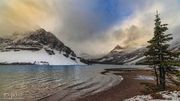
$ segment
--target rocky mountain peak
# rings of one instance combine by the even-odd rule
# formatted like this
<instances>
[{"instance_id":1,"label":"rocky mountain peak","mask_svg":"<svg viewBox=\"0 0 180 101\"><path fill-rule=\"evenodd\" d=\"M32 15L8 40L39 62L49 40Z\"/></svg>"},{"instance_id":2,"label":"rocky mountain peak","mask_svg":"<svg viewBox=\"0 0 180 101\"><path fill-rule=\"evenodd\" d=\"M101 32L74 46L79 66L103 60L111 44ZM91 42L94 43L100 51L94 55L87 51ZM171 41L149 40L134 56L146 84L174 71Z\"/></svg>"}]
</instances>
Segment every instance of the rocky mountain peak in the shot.
<instances>
[{"instance_id":1,"label":"rocky mountain peak","mask_svg":"<svg viewBox=\"0 0 180 101\"><path fill-rule=\"evenodd\" d=\"M27 45L32 46L44 46L42 45L48 46L53 49L60 50L60 47L63 47L64 45L56 36L51 33L46 31L47 30L42 29L38 29L38 30L30 32L28 35L21 39L16 42L17 45L24 45L29 46Z\"/></svg>"},{"instance_id":2,"label":"rocky mountain peak","mask_svg":"<svg viewBox=\"0 0 180 101\"><path fill-rule=\"evenodd\" d=\"M113 52L117 53L115 52L121 52L124 48L122 46L118 45L109 53L115 53Z\"/></svg>"},{"instance_id":3,"label":"rocky mountain peak","mask_svg":"<svg viewBox=\"0 0 180 101\"><path fill-rule=\"evenodd\" d=\"M125 49L119 45L118 45L113 49L116 50Z\"/></svg>"}]
</instances>

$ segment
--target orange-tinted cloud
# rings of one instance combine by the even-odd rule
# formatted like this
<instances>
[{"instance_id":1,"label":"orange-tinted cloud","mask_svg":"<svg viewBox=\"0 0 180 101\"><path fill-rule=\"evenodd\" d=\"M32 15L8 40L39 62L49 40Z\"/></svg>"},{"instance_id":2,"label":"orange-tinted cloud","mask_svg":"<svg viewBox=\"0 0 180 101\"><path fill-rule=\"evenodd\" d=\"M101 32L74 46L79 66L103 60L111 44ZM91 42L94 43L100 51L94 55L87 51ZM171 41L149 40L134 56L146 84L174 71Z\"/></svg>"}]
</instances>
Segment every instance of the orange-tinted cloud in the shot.
<instances>
[{"instance_id":1,"label":"orange-tinted cloud","mask_svg":"<svg viewBox=\"0 0 180 101\"><path fill-rule=\"evenodd\" d=\"M40 27L44 27L51 28L50 26L53 26L54 20L54 15L52 15L53 10L48 5L48 3L42 0L7 0L5 1L3 6L0 6L0 34L3 35L11 34L15 32L22 32L30 30L32 30L36 29Z\"/></svg>"}]
</instances>

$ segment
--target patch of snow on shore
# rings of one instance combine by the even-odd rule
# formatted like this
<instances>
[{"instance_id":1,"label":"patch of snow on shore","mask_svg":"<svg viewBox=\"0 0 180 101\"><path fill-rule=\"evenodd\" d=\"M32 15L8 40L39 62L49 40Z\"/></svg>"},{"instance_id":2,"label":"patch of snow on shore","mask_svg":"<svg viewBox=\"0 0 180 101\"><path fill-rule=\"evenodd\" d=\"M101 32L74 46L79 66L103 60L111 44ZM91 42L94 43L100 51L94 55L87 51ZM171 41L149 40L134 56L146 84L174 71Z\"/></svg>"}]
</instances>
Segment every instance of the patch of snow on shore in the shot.
<instances>
[{"instance_id":1,"label":"patch of snow on shore","mask_svg":"<svg viewBox=\"0 0 180 101\"><path fill-rule=\"evenodd\" d=\"M134 79L141 80L155 80L155 77L153 76L148 76L140 75L138 76Z\"/></svg>"},{"instance_id":2,"label":"patch of snow on shore","mask_svg":"<svg viewBox=\"0 0 180 101\"><path fill-rule=\"evenodd\" d=\"M180 101L180 91L175 91L171 92L167 91L162 91L164 92L160 92L157 94L161 94L164 99L153 99L151 95L140 95L124 100L125 101Z\"/></svg>"}]
</instances>

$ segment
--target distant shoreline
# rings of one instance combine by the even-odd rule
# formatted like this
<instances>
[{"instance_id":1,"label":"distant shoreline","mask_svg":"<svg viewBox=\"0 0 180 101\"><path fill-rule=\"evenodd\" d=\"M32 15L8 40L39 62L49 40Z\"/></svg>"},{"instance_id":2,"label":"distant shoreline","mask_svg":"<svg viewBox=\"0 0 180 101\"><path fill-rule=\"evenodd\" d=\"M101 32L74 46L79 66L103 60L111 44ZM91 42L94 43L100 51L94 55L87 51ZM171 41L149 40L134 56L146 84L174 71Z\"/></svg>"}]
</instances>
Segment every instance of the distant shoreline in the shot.
<instances>
[{"instance_id":1,"label":"distant shoreline","mask_svg":"<svg viewBox=\"0 0 180 101\"><path fill-rule=\"evenodd\" d=\"M35 65L37 64L29 63L0 63L0 65Z\"/></svg>"}]
</instances>

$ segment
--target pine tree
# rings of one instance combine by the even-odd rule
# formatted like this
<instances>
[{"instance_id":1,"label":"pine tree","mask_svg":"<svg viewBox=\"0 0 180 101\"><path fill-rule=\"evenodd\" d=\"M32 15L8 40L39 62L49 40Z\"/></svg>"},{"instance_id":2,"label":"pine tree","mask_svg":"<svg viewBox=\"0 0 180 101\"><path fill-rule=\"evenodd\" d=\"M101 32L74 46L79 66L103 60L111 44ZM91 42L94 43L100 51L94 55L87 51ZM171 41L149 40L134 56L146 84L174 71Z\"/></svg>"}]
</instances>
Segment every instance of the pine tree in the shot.
<instances>
[{"instance_id":1,"label":"pine tree","mask_svg":"<svg viewBox=\"0 0 180 101\"><path fill-rule=\"evenodd\" d=\"M148 51L145 54L145 55L147 58L148 63L153 67L156 77L157 86L158 86L160 90L165 90L166 84L166 74L172 70L172 67L170 63L174 58L174 56L170 50L169 51L169 46L168 42L172 40L173 38L170 36L173 34L168 34L164 33L168 30L167 25L169 24L162 24L158 12L157 12L155 21L154 34L153 38L149 41L148 40L149 46L147 46Z\"/></svg>"}]
</instances>

